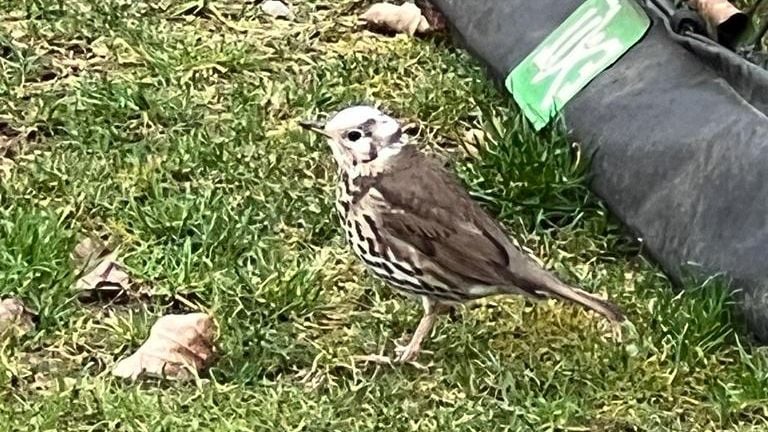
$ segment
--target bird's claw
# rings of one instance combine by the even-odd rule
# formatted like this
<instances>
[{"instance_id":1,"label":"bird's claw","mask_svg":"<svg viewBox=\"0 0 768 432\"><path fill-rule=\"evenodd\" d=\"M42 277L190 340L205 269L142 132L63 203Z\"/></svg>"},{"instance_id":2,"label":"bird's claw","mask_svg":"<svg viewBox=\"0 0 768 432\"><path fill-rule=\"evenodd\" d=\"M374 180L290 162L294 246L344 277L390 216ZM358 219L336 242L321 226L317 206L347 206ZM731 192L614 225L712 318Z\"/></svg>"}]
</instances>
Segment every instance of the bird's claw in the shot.
<instances>
[{"instance_id":1,"label":"bird's claw","mask_svg":"<svg viewBox=\"0 0 768 432\"><path fill-rule=\"evenodd\" d=\"M400 363L404 363L413 361L418 357L420 353L420 349L417 347L412 347L410 344L405 346L397 346L394 351L397 356L396 362Z\"/></svg>"},{"instance_id":2,"label":"bird's claw","mask_svg":"<svg viewBox=\"0 0 768 432\"><path fill-rule=\"evenodd\" d=\"M393 363L392 359L388 356L375 354L368 355L359 355L353 356L353 361L356 363L360 362L365 363L372 363L381 364L392 365Z\"/></svg>"},{"instance_id":3,"label":"bird's claw","mask_svg":"<svg viewBox=\"0 0 768 432\"><path fill-rule=\"evenodd\" d=\"M405 346L398 345L395 349L395 353L397 356L395 362L401 364L408 364L413 366L421 370L428 370L428 366L418 363L416 360L421 353L432 354L432 352L428 351L423 351L418 347L414 347L409 344Z\"/></svg>"},{"instance_id":4,"label":"bird's claw","mask_svg":"<svg viewBox=\"0 0 768 432\"><path fill-rule=\"evenodd\" d=\"M395 351L396 356L394 359L388 356L379 354L361 355L353 356L353 361L356 363L373 363L383 365L393 366L397 364L408 364L415 367L420 370L428 370L428 366L418 363L416 359L422 351L408 346L396 346Z\"/></svg>"}]
</instances>

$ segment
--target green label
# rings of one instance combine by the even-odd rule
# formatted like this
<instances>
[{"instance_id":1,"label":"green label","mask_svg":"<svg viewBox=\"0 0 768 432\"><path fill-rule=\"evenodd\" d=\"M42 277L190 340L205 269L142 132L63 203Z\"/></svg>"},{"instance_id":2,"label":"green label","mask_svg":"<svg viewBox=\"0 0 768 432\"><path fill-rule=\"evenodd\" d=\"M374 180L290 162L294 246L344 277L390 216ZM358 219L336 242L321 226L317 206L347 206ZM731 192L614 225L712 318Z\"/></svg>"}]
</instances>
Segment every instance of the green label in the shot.
<instances>
[{"instance_id":1,"label":"green label","mask_svg":"<svg viewBox=\"0 0 768 432\"><path fill-rule=\"evenodd\" d=\"M650 25L650 19L635 0L587 0L553 32L507 76L505 84L526 116L533 124L536 130L543 128L563 107L573 97L596 76L612 64L641 39Z\"/></svg>"}]
</instances>

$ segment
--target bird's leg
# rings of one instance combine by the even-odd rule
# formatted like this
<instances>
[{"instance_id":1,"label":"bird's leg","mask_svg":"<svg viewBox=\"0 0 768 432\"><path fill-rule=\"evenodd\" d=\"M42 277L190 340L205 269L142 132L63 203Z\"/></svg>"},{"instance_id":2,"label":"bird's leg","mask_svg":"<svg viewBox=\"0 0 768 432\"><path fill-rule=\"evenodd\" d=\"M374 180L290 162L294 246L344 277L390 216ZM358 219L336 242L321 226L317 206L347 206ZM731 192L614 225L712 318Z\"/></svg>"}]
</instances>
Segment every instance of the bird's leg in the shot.
<instances>
[{"instance_id":1,"label":"bird's leg","mask_svg":"<svg viewBox=\"0 0 768 432\"><path fill-rule=\"evenodd\" d=\"M395 352L398 353L397 362L403 363L413 361L417 358L420 352L422 343L431 330L433 326L437 316L434 312L429 313L425 313L411 339L405 347L398 347Z\"/></svg>"},{"instance_id":2,"label":"bird's leg","mask_svg":"<svg viewBox=\"0 0 768 432\"><path fill-rule=\"evenodd\" d=\"M398 363L403 363L410 362L415 365L419 366L415 361L421 350L421 345L430 332L438 316L443 313L448 312L453 308L449 305L441 304L423 297L422 302L424 309L424 313L415 332L406 346L399 346L394 350L398 356L394 361ZM392 359L388 356L372 354L374 355L354 356L355 362L370 362L382 364L392 364Z\"/></svg>"},{"instance_id":3,"label":"bird's leg","mask_svg":"<svg viewBox=\"0 0 768 432\"><path fill-rule=\"evenodd\" d=\"M446 312L450 310L450 306L438 303L425 297L422 297L422 302L424 309L424 314L421 319L417 328L408 344L404 347L398 347L395 352L399 354L396 361L400 363L411 362L417 358L421 350L421 345L430 332L439 314Z\"/></svg>"}]
</instances>

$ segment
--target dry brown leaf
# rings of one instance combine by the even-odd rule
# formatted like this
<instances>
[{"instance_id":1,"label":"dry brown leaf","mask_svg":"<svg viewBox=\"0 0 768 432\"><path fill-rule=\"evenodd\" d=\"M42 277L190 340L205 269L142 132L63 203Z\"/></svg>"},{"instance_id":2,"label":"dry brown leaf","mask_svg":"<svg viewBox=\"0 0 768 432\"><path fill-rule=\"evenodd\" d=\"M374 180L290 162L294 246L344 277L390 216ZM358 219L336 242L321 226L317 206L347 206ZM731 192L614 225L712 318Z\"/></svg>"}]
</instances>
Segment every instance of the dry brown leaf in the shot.
<instances>
[{"instance_id":1,"label":"dry brown leaf","mask_svg":"<svg viewBox=\"0 0 768 432\"><path fill-rule=\"evenodd\" d=\"M211 316L204 313L193 313L182 315L167 315L162 317L154 324L146 341L135 353L117 363L112 372L115 376L134 380L142 376L148 376L171 379L188 379L194 377L196 373L210 366L215 356L213 340L215 332L215 325Z\"/></svg>"},{"instance_id":2,"label":"dry brown leaf","mask_svg":"<svg viewBox=\"0 0 768 432\"><path fill-rule=\"evenodd\" d=\"M34 329L34 323L33 321L34 313L27 308L21 300L14 298L6 298L0 302L0 337L4 338L12 334L20 336Z\"/></svg>"},{"instance_id":3,"label":"dry brown leaf","mask_svg":"<svg viewBox=\"0 0 768 432\"><path fill-rule=\"evenodd\" d=\"M110 253L90 271L76 282L75 289L80 292L79 297L81 301L88 301L103 298L109 298L113 299L131 292L133 282L131 278L124 270L121 264L116 261L117 257L115 253Z\"/></svg>"},{"instance_id":4,"label":"dry brown leaf","mask_svg":"<svg viewBox=\"0 0 768 432\"><path fill-rule=\"evenodd\" d=\"M118 260L117 253L114 249L117 244L117 238L110 238L106 240L89 236L77 244L70 257L73 266L77 269L86 273L76 282L75 289L80 292L78 298L82 301L93 301L101 299L113 299L132 293L134 282Z\"/></svg>"},{"instance_id":5,"label":"dry brown leaf","mask_svg":"<svg viewBox=\"0 0 768 432\"><path fill-rule=\"evenodd\" d=\"M102 259L111 252L110 246L105 242L100 239L91 237L86 237L76 245L70 257L74 267L81 269L88 269L94 266L96 262Z\"/></svg>"},{"instance_id":6,"label":"dry brown leaf","mask_svg":"<svg viewBox=\"0 0 768 432\"><path fill-rule=\"evenodd\" d=\"M389 3L383 2L374 4L359 18L367 23L376 27L401 33L406 33L410 35L427 32L430 28L429 24L417 6L411 3L405 3L399 6Z\"/></svg>"}]
</instances>

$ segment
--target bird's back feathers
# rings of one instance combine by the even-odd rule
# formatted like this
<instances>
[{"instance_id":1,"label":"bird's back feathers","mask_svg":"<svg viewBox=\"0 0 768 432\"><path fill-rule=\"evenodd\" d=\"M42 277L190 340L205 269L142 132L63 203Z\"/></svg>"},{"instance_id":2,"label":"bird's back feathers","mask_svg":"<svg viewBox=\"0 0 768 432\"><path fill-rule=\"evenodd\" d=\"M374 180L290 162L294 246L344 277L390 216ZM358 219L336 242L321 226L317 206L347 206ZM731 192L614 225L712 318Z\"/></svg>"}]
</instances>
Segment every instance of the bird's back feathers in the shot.
<instances>
[{"instance_id":1,"label":"bird's back feathers","mask_svg":"<svg viewBox=\"0 0 768 432\"><path fill-rule=\"evenodd\" d=\"M419 152L414 146L408 145L388 160L385 169L375 176L361 179L366 190L375 189L383 202L375 206L374 217L378 222L382 242L397 253L421 261L418 265L431 267L443 277L453 281L453 286L463 290L467 299L495 293L520 292L532 297L553 296L573 301L599 312L613 321L622 321L622 316L617 307L586 292L568 286L540 267L511 241L500 224L472 199L455 176L432 159ZM496 292L492 290L473 290L477 285L497 288Z\"/></svg>"}]
</instances>

